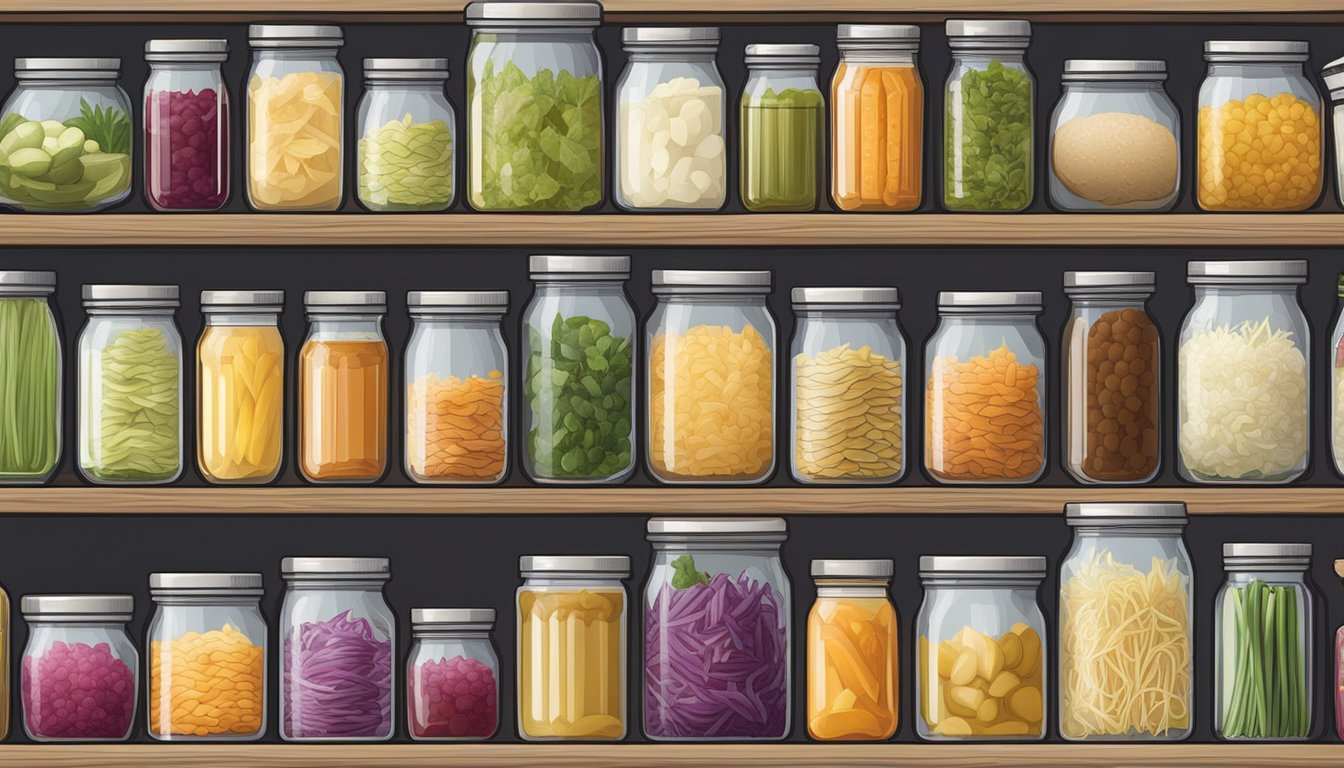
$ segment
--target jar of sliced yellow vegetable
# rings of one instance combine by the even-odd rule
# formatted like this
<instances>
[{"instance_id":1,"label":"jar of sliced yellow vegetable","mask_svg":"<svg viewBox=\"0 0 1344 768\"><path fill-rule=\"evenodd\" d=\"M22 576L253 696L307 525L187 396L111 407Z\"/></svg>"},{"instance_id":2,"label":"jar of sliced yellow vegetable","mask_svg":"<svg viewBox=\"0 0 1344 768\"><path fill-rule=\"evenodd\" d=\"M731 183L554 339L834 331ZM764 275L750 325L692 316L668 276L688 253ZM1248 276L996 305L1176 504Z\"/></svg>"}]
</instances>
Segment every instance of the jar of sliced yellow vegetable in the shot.
<instances>
[{"instance_id":1,"label":"jar of sliced yellow vegetable","mask_svg":"<svg viewBox=\"0 0 1344 768\"><path fill-rule=\"evenodd\" d=\"M885 741L897 732L899 695L898 615L887 591L895 568L892 560L813 560L810 571L817 586L817 598L808 617L807 660L807 720L809 737L823 741Z\"/></svg>"}]
</instances>

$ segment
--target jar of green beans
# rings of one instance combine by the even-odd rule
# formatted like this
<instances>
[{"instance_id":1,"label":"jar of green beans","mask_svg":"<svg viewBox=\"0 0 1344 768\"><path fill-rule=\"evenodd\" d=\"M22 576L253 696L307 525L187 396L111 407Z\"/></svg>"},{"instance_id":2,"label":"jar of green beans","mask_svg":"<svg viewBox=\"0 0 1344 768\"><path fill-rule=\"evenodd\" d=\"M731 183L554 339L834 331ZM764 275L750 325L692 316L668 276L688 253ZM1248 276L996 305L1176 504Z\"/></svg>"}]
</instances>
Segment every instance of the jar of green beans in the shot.
<instances>
[{"instance_id":1,"label":"jar of green beans","mask_svg":"<svg viewBox=\"0 0 1344 768\"><path fill-rule=\"evenodd\" d=\"M1217 735L1223 739L1262 741L1305 740L1312 734L1313 718L1314 631L1313 626L1314 596L1308 577L1313 546L1308 543L1224 543L1224 559L1227 578L1215 602L1216 656L1215 693Z\"/></svg>"},{"instance_id":2,"label":"jar of green beans","mask_svg":"<svg viewBox=\"0 0 1344 768\"><path fill-rule=\"evenodd\" d=\"M0 399L0 483L41 483L50 479L60 461L62 426L62 360L59 324L50 299L56 288L56 273L49 271L0 271L0 382L4 383L5 396Z\"/></svg>"},{"instance_id":3,"label":"jar of green beans","mask_svg":"<svg viewBox=\"0 0 1344 768\"><path fill-rule=\"evenodd\" d=\"M174 482L182 473L182 340L173 315L179 306L179 288L172 285L84 285L82 295L88 318L79 338L78 432L79 454L78 469L85 479L96 484L161 484Z\"/></svg>"}]
</instances>

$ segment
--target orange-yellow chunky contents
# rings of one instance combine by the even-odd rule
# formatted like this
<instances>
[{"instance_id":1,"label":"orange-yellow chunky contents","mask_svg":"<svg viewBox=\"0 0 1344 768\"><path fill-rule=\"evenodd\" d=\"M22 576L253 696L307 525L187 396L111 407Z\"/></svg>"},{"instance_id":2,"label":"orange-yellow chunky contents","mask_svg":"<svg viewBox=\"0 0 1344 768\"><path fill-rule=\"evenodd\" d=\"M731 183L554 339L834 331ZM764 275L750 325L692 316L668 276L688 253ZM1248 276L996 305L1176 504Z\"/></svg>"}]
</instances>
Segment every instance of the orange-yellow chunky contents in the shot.
<instances>
[{"instance_id":1,"label":"orange-yellow chunky contents","mask_svg":"<svg viewBox=\"0 0 1344 768\"><path fill-rule=\"evenodd\" d=\"M199 438L199 460L202 471L214 482L266 482L274 478L280 467L283 442L284 385L283 380L284 352L283 341L276 326L208 326L198 344Z\"/></svg>"},{"instance_id":2,"label":"orange-yellow chunky contents","mask_svg":"<svg viewBox=\"0 0 1344 768\"><path fill-rule=\"evenodd\" d=\"M912 210L919 206L922 184L923 86L916 68L909 65L856 65L840 62L832 85L833 192L836 205L843 210Z\"/></svg>"},{"instance_id":3,"label":"orange-yellow chunky contents","mask_svg":"<svg viewBox=\"0 0 1344 768\"><path fill-rule=\"evenodd\" d=\"M1018 622L1003 634L983 633L968 625L947 639L919 637L920 708L924 726L930 733L943 738L985 737L994 738L1036 738L1043 734L1044 702L1043 674L1044 656L1041 637L1034 628Z\"/></svg>"},{"instance_id":4,"label":"orange-yellow chunky contents","mask_svg":"<svg viewBox=\"0 0 1344 768\"><path fill-rule=\"evenodd\" d=\"M1319 196L1322 184L1321 147L1322 126L1314 106L1289 93L1280 93L1272 97L1257 93L1241 100L1229 100L1219 105L1201 107L1198 117L1198 203L1206 210L1302 210L1312 206Z\"/></svg>"},{"instance_id":5,"label":"orange-yellow chunky contents","mask_svg":"<svg viewBox=\"0 0 1344 768\"><path fill-rule=\"evenodd\" d=\"M544 591L525 589L518 592L519 627L519 729L526 738L543 739L618 740L625 734L624 591L617 590L584 589L568 591Z\"/></svg>"},{"instance_id":6,"label":"orange-yellow chunky contents","mask_svg":"<svg viewBox=\"0 0 1344 768\"><path fill-rule=\"evenodd\" d=\"M501 478L505 469L504 404L505 387L502 372L493 369L484 379L475 375L462 380L454 376L442 377L432 373L413 381L408 387L406 448L410 471L417 479L433 481L491 481Z\"/></svg>"},{"instance_id":7,"label":"orange-yellow chunky contents","mask_svg":"<svg viewBox=\"0 0 1344 768\"><path fill-rule=\"evenodd\" d=\"M342 199L342 76L331 72L300 72L278 77L253 77L248 87L249 199L257 209L294 210L336 210Z\"/></svg>"},{"instance_id":8,"label":"orange-yellow chunky contents","mask_svg":"<svg viewBox=\"0 0 1344 768\"><path fill-rule=\"evenodd\" d=\"M150 695L149 700L150 732L157 736L251 736L261 731L264 709L264 649L227 623L222 629L202 633L190 632L167 642L155 640L150 643Z\"/></svg>"},{"instance_id":9,"label":"orange-yellow chunky contents","mask_svg":"<svg viewBox=\"0 0 1344 768\"><path fill-rule=\"evenodd\" d=\"M953 481L1021 480L1035 477L1044 463L1044 426L1041 400L1038 390L1040 371L1035 363L1023 365L1005 344L983 356L975 356L963 363L953 356L938 356L933 361L927 387L926 420L926 462L928 470L938 478Z\"/></svg>"},{"instance_id":10,"label":"orange-yellow chunky contents","mask_svg":"<svg viewBox=\"0 0 1344 768\"><path fill-rule=\"evenodd\" d=\"M812 738L820 740L885 740L895 733L899 700L896 615L890 601L884 598L831 598L818 598L809 617L808 630L808 732Z\"/></svg>"}]
</instances>

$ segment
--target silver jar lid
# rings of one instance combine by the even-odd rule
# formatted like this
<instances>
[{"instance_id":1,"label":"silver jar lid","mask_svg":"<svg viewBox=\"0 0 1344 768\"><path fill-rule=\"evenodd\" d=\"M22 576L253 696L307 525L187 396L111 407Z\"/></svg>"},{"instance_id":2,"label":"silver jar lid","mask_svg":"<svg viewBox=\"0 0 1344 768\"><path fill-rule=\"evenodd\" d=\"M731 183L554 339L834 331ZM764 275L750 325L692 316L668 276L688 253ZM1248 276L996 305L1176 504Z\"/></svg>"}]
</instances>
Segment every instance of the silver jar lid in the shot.
<instances>
[{"instance_id":1,"label":"silver jar lid","mask_svg":"<svg viewBox=\"0 0 1344 768\"><path fill-rule=\"evenodd\" d=\"M813 578L824 579L879 579L890 580L894 573L894 562L890 559L818 559L811 561L810 571Z\"/></svg>"},{"instance_id":2,"label":"silver jar lid","mask_svg":"<svg viewBox=\"0 0 1344 768\"><path fill-rule=\"evenodd\" d=\"M0 272L0 294L17 295L49 294L55 292L57 281L57 275L56 271L38 270L6 270Z\"/></svg>"},{"instance_id":3,"label":"silver jar lid","mask_svg":"<svg viewBox=\"0 0 1344 768\"><path fill-rule=\"evenodd\" d=\"M200 295L201 310L205 314L227 314L231 313L246 314L280 314L284 308L285 294L284 290L203 290Z\"/></svg>"},{"instance_id":4,"label":"silver jar lid","mask_svg":"<svg viewBox=\"0 0 1344 768\"><path fill-rule=\"evenodd\" d=\"M944 291L938 293L938 307L939 311L1001 313L1039 313L1042 309L1042 293L1038 291L1015 292L1007 291Z\"/></svg>"},{"instance_id":5,"label":"silver jar lid","mask_svg":"<svg viewBox=\"0 0 1344 768\"><path fill-rule=\"evenodd\" d=\"M263 576L259 573L152 573L149 578L150 592L152 597L228 597L233 596L244 597L263 596Z\"/></svg>"},{"instance_id":6,"label":"silver jar lid","mask_svg":"<svg viewBox=\"0 0 1344 768\"><path fill-rule=\"evenodd\" d=\"M796 287L790 292L793 310L816 310L853 308L865 310L900 310L900 301L899 290L894 287Z\"/></svg>"},{"instance_id":7,"label":"silver jar lid","mask_svg":"<svg viewBox=\"0 0 1344 768\"><path fill-rule=\"evenodd\" d=\"M1028 48L1031 38L1032 30L1030 22L1026 20L996 19L992 20L976 19L950 19L945 22L945 33L948 38L948 45L952 50L997 49L1019 50Z\"/></svg>"},{"instance_id":8,"label":"silver jar lid","mask_svg":"<svg viewBox=\"0 0 1344 768\"><path fill-rule=\"evenodd\" d=\"M878 24L839 24L837 28L837 46L842 50L869 50L918 51L920 43L920 30L918 26L912 25Z\"/></svg>"},{"instance_id":9,"label":"silver jar lid","mask_svg":"<svg viewBox=\"0 0 1344 768\"><path fill-rule=\"evenodd\" d=\"M51 57L25 57L15 59L15 77L19 80L116 80L120 73L121 58Z\"/></svg>"},{"instance_id":10,"label":"silver jar lid","mask_svg":"<svg viewBox=\"0 0 1344 768\"><path fill-rule=\"evenodd\" d=\"M508 312L509 294L505 289L492 291L410 291L407 295L408 311L413 314L435 315L442 314L504 314Z\"/></svg>"},{"instance_id":11,"label":"silver jar lid","mask_svg":"<svg viewBox=\"0 0 1344 768\"><path fill-rule=\"evenodd\" d=\"M255 48L331 48L343 45L343 32L341 26L329 25L270 24L253 24L248 26L249 44Z\"/></svg>"},{"instance_id":12,"label":"silver jar lid","mask_svg":"<svg viewBox=\"0 0 1344 768\"><path fill-rule=\"evenodd\" d=\"M1322 76L1327 87L1332 93L1344 88L1344 57L1333 60L1324 66L1322 70Z\"/></svg>"},{"instance_id":13,"label":"silver jar lid","mask_svg":"<svg viewBox=\"0 0 1344 768\"><path fill-rule=\"evenodd\" d=\"M1223 561L1225 571L1252 571L1273 568L1287 570L1306 570L1311 566L1312 548L1311 543L1292 543L1228 542L1223 545Z\"/></svg>"},{"instance_id":14,"label":"silver jar lid","mask_svg":"<svg viewBox=\"0 0 1344 768\"><path fill-rule=\"evenodd\" d=\"M1209 40L1204 43L1204 60L1211 62L1305 62L1309 57L1309 43L1305 41L1261 40Z\"/></svg>"},{"instance_id":15,"label":"silver jar lid","mask_svg":"<svg viewBox=\"0 0 1344 768\"><path fill-rule=\"evenodd\" d=\"M1155 273L1142 271L1067 271L1064 276L1064 292L1068 295L1109 294L1152 294L1155 290Z\"/></svg>"},{"instance_id":16,"label":"silver jar lid","mask_svg":"<svg viewBox=\"0 0 1344 768\"><path fill-rule=\"evenodd\" d=\"M746 518L724 517L704 518L653 518L646 524L647 539L652 542L680 541L688 539L724 542L783 542L787 537L787 521L782 517L754 517Z\"/></svg>"},{"instance_id":17,"label":"silver jar lid","mask_svg":"<svg viewBox=\"0 0 1344 768\"><path fill-rule=\"evenodd\" d=\"M176 308L180 306L178 285L98 284L84 284L82 288L82 303L87 308L128 309Z\"/></svg>"},{"instance_id":18,"label":"silver jar lid","mask_svg":"<svg viewBox=\"0 0 1344 768\"><path fill-rule=\"evenodd\" d=\"M228 39L150 39L145 44L145 60L152 63L159 62L227 62L229 51Z\"/></svg>"},{"instance_id":19,"label":"silver jar lid","mask_svg":"<svg viewBox=\"0 0 1344 768\"><path fill-rule=\"evenodd\" d=\"M307 312L314 314L363 314L382 313L386 311L386 293L382 291L306 291L304 295L304 304Z\"/></svg>"},{"instance_id":20,"label":"silver jar lid","mask_svg":"<svg viewBox=\"0 0 1344 768\"><path fill-rule=\"evenodd\" d=\"M1138 81L1159 82L1167 80L1167 63L1162 60L1083 59L1070 59L1065 61L1062 82Z\"/></svg>"},{"instance_id":21,"label":"silver jar lid","mask_svg":"<svg viewBox=\"0 0 1344 768\"><path fill-rule=\"evenodd\" d=\"M1235 261L1190 261L1187 268L1188 284L1197 285L1242 284L1278 285L1305 284L1308 276L1308 264L1306 260L1239 260Z\"/></svg>"},{"instance_id":22,"label":"silver jar lid","mask_svg":"<svg viewBox=\"0 0 1344 768\"><path fill-rule=\"evenodd\" d=\"M373 557L284 557L281 563L282 576L286 579L295 580L390 580L390 562L389 558Z\"/></svg>"},{"instance_id":23,"label":"silver jar lid","mask_svg":"<svg viewBox=\"0 0 1344 768\"><path fill-rule=\"evenodd\" d=\"M745 47L745 64L749 67L820 67L820 47L812 44L750 44Z\"/></svg>"},{"instance_id":24,"label":"silver jar lid","mask_svg":"<svg viewBox=\"0 0 1344 768\"><path fill-rule=\"evenodd\" d=\"M410 81L446 81L450 76L447 58L365 58L362 62L366 79L375 80Z\"/></svg>"},{"instance_id":25,"label":"silver jar lid","mask_svg":"<svg viewBox=\"0 0 1344 768\"><path fill-rule=\"evenodd\" d=\"M31 622L114 623L127 623L134 617L134 597L130 595L29 595L21 598L20 607L25 620Z\"/></svg>"},{"instance_id":26,"label":"silver jar lid","mask_svg":"<svg viewBox=\"0 0 1344 768\"><path fill-rule=\"evenodd\" d=\"M919 571L921 578L932 579L957 578L986 578L1001 577L1010 579L1039 580L1045 577L1048 564L1044 556L929 556L920 556Z\"/></svg>"},{"instance_id":27,"label":"silver jar lid","mask_svg":"<svg viewBox=\"0 0 1344 768\"><path fill-rule=\"evenodd\" d=\"M1158 502L1154 503L1067 503L1065 509L1066 521L1069 526L1182 526L1186 524L1188 517L1185 505L1179 502Z\"/></svg>"},{"instance_id":28,"label":"silver jar lid","mask_svg":"<svg viewBox=\"0 0 1344 768\"><path fill-rule=\"evenodd\" d=\"M470 3L465 7L465 23L472 27L509 26L572 27L596 27L601 23L602 6L595 2L528 2L506 1L479 1Z\"/></svg>"},{"instance_id":29,"label":"silver jar lid","mask_svg":"<svg viewBox=\"0 0 1344 768\"><path fill-rule=\"evenodd\" d=\"M532 255L529 260L529 270L531 279L535 280L553 278L568 280L601 280L628 279L630 275L630 257L625 255L613 256L579 255Z\"/></svg>"},{"instance_id":30,"label":"silver jar lid","mask_svg":"<svg viewBox=\"0 0 1344 768\"><path fill-rule=\"evenodd\" d=\"M739 294L767 294L771 291L772 273L767 270L665 270L652 270L652 283L651 290L655 295L668 294L695 294L716 293Z\"/></svg>"},{"instance_id":31,"label":"silver jar lid","mask_svg":"<svg viewBox=\"0 0 1344 768\"><path fill-rule=\"evenodd\" d=\"M660 50L669 49L717 49L721 34L718 27L627 27L622 32L622 42L627 49L648 47Z\"/></svg>"},{"instance_id":32,"label":"silver jar lid","mask_svg":"<svg viewBox=\"0 0 1344 768\"><path fill-rule=\"evenodd\" d=\"M474 630L487 631L494 626L496 619L496 611L491 608L459 609L427 608L414 608L411 612L412 631Z\"/></svg>"},{"instance_id":33,"label":"silver jar lid","mask_svg":"<svg viewBox=\"0 0 1344 768\"><path fill-rule=\"evenodd\" d=\"M630 575L630 557L621 555L605 555L587 556L565 555L525 555L519 558L519 570L523 577L580 577L592 575L623 579Z\"/></svg>"}]
</instances>

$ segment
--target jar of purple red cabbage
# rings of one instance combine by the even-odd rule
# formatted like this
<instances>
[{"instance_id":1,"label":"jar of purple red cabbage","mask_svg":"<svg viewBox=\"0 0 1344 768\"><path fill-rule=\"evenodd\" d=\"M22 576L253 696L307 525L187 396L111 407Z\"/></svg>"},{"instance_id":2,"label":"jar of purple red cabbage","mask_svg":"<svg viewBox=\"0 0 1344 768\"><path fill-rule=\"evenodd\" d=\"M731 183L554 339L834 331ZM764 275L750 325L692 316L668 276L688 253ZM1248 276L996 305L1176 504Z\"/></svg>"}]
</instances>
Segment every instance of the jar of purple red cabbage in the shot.
<instances>
[{"instance_id":1,"label":"jar of purple red cabbage","mask_svg":"<svg viewBox=\"0 0 1344 768\"><path fill-rule=\"evenodd\" d=\"M229 101L220 66L228 59L228 41L223 39L159 39L146 42L145 57L151 68L144 95L145 190L148 203L158 211L212 211L223 207L229 196L230 184Z\"/></svg>"}]
</instances>

